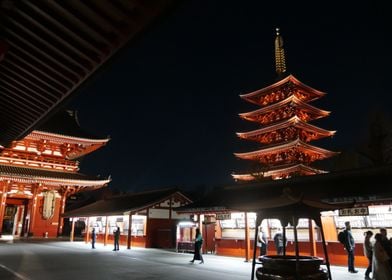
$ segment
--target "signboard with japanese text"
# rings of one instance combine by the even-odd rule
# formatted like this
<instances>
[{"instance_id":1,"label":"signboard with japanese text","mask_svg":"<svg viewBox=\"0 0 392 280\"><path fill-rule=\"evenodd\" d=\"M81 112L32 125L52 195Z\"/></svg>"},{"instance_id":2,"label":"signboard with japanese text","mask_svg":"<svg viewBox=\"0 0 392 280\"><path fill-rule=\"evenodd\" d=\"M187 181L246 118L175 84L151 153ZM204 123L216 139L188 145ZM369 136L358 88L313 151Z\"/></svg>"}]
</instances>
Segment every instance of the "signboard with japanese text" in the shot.
<instances>
[{"instance_id":1,"label":"signboard with japanese text","mask_svg":"<svg viewBox=\"0 0 392 280\"><path fill-rule=\"evenodd\" d=\"M339 216L365 216L369 215L369 211L368 207L353 207L355 208L351 208L339 209Z\"/></svg>"},{"instance_id":2,"label":"signboard with japanese text","mask_svg":"<svg viewBox=\"0 0 392 280\"><path fill-rule=\"evenodd\" d=\"M217 213L216 216L216 220L230 220L231 218L231 214L229 213Z\"/></svg>"}]
</instances>

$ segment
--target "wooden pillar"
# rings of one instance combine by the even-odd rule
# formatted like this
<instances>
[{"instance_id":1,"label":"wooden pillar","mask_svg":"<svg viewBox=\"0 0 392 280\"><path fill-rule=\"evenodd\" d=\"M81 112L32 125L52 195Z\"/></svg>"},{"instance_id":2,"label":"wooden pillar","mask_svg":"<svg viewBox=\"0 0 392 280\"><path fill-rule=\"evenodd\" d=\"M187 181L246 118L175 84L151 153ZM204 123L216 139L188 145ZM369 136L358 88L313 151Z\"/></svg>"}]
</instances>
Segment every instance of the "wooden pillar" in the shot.
<instances>
[{"instance_id":1,"label":"wooden pillar","mask_svg":"<svg viewBox=\"0 0 392 280\"><path fill-rule=\"evenodd\" d=\"M312 219L308 219L309 230L309 234L310 250L310 255L312 256L316 256L317 254L316 243L314 237L314 224Z\"/></svg>"},{"instance_id":2,"label":"wooden pillar","mask_svg":"<svg viewBox=\"0 0 392 280\"><path fill-rule=\"evenodd\" d=\"M170 199L169 214L169 220L172 220L172 210L173 198L171 195Z\"/></svg>"},{"instance_id":3,"label":"wooden pillar","mask_svg":"<svg viewBox=\"0 0 392 280\"><path fill-rule=\"evenodd\" d=\"M245 212L245 260L247 263L250 259L250 231L249 227L248 216L247 212ZM257 239L256 238L254 242L256 242Z\"/></svg>"},{"instance_id":4,"label":"wooden pillar","mask_svg":"<svg viewBox=\"0 0 392 280\"><path fill-rule=\"evenodd\" d=\"M129 215L129 224L128 228L127 245L127 249L131 249L132 237L132 212L130 212Z\"/></svg>"},{"instance_id":5,"label":"wooden pillar","mask_svg":"<svg viewBox=\"0 0 392 280\"><path fill-rule=\"evenodd\" d=\"M146 241L145 246L146 248L150 248L151 246L151 238L148 225L149 223L149 211L150 213L149 209L151 208L147 208L146 211L146 222L144 228L144 232L146 237L145 239Z\"/></svg>"},{"instance_id":6,"label":"wooden pillar","mask_svg":"<svg viewBox=\"0 0 392 280\"><path fill-rule=\"evenodd\" d=\"M5 209L6 207L6 203L8 188L7 183L3 182L0 186L0 223L0 238L2 234L2 228L4 216Z\"/></svg>"},{"instance_id":7,"label":"wooden pillar","mask_svg":"<svg viewBox=\"0 0 392 280\"><path fill-rule=\"evenodd\" d=\"M104 241L104 246L106 246L108 242L109 228L109 221L108 216L105 217L106 221L105 226Z\"/></svg>"},{"instance_id":8,"label":"wooden pillar","mask_svg":"<svg viewBox=\"0 0 392 280\"><path fill-rule=\"evenodd\" d=\"M282 225L283 243L283 255L286 256L286 246L287 244L286 239L287 241L286 232L286 225ZM282 221L281 222L282 224Z\"/></svg>"},{"instance_id":9,"label":"wooden pillar","mask_svg":"<svg viewBox=\"0 0 392 280\"><path fill-rule=\"evenodd\" d=\"M62 194L61 195L60 201L59 216L58 221L57 236L61 236L64 224L64 219L62 216L62 215L65 211L66 198L67 198L68 193L66 189L58 193Z\"/></svg>"},{"instance_id":10,"label":"wooden pillar","mask_svg":"<svg viewBox=\"0 0 392 280\"><path fill-rule=\"evenodd\" d=\"M297 217L293 217L292 222L293 227L294 231L295 248L296 264L296 275L295 279L300 279L299 275L300 271L299 254L298 234L297 231L298 219ZM285 242L285 239L284 240Z\"/></svg>"},{"instance_id":11,"label":"wooden pillar","mask_svg":"<svg viewBox=\"0 0 392 280\"><path fill-rule=\"evenodd\" d=\"M255 240L253 248L254 249L253 253L252 268L251 280L254 280L255 273L256 257L257 245L256 241L257 241L259 225L260 225L262 221L262 217L260 212L258 212L256 217L255 232L254 240Z\"/></svg>"},{"instance_id":12,"label":"wooden pillar","mask_svg":"<svg viewBox=\"0 0 392 280\"><path fill-rule=\"evenodd\" d=\"M318 224L320 228L322 240L324 254L325 260L325 265L326 263L329 278L327 279L332 279L330 265L328 253L325 238L324 231L322 221L320 216L316 216L315 219L316 224Z\"/></svg>"},{"instance_id":13,"label":"wooden pillar","mask_svg":"<svg viewBox=\"0 0 392 280\"><path fill-rule=\"evenodd\" d=\"M70 241L73 242L74 240L74 235L75 223L75 219L77 218L73 217L72 220L72 224L70 236Z\"/></svg>"},{"instance_id":14,"label":"wooden pillar","mask_svg":"<svg viewBox=\"0 0 392 280\"><path fill-rule=\"evenodd\" d=\"M86 224L86 230L85 243L88 244L90 239L90 221L89 217L87 217Z\"/></svg>"}]
</instances>

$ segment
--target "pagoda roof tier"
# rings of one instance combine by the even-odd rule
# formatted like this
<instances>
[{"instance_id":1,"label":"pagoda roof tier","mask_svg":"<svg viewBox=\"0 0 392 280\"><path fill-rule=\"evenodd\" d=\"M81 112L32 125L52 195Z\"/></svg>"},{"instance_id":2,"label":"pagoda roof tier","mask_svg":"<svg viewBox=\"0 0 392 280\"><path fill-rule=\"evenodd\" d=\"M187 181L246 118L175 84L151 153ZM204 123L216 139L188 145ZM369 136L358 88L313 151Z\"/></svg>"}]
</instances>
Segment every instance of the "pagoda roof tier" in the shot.
<instances>
[{"instance_id":1,"label":"pagoda roof tier","mask_svg":"<svg viewBox=\"0 0 392 280\"><path fill-rule=\"evenodd\" d=\"M236 133L239 138L246 139L256 141L264 144L268 144L272 142L279 142L291 139L297 135L298 135L303 142L308 142L326 137L332 136L337 132L323 129L303 121L297 116L294 116L289 119L284 120L280 122L270 126L248 132Z\"/></svg>"},{"instance_id":2,"label":"pagoda roof tier","mask_svg":"<svg viewBox=\"0 0 392 280\"><path fill-rule=\"evenodd\" d=\"M89 176L84 174L73 172L64 172L44 170L45 169L29 168L19 167L7 165L0 165L0 181L6 181L23 183L28 184L34 184L41 183L45 185L58 186L56 187L65 186L74 186L97 187L101 187L109 183L112 180L109 178L102 179L98 177Z\"/></svg>"},{"instance_id":3,"label":"pagoda roof tier","mask_svg":"<svg viewBox=\"0 0 392 280\"><path fill-rule=\"evenodd\" d=\"M302 164L292 164L288 165L275 166L273 169L271 169L265 172L260 172L240 174L232 174L232 176L235 180L242 181L254 181L260 178L269 177L274 180L293 177L293 174L298 175L312 175L328 173L327 171L322 170L313 168L309 166Z\"/></svg>"},{"instance_id":4,"label":"pagoda roof tier","mask_svg":"<svg viewBox=\"0 0 392 280\"><path fill-rule=\"evenodd\" d=\"M279 110L282 110L282 118L295 114L301 117L305 121L309 121L317 119L328 116L330 113L330 111L322 110L306 103L294 95L290 95L285 99L278 102L253 111L244 113L240 113L239 116L243 119L263 124L267 124L275 121L275 118L270 117L263 117L269 114L279 114ZM296 110L289 110L292 108L296 108Z\"/></svg>"},{"instance_id":5,"label":"pagoda roof tier","mask_svg":"<svg viewBox=\"0 0 392 280\"><path fill-rule=\"evenodd\" d=\"M291 163L296 162L298 163L303 162L312 162L318 160L324 159L338 154L338 153L317 147L306 143L297 138L295 140L281 144L265 147L256 151L249 152L245 153L234 153L235 156L242 159L252 160L256 160L262 163L269 164L277 164L283 162Z\"/></svg>"},{"instance_id":6,"label":"pagoda roof tier","mask_svg":"<svg viewBox=\"0 0 392 280\"><path fill-rule=\"evenodd\" d=\"M288 76L269 86L246 94L240 95L242 99L260 106L264 106L281 100L291 95L296 95L300 99L306 102L309 102L317 99L327 94L311 87L301 82L296 78L292 75L288 75Z\"/></svg>"}]
</instances>

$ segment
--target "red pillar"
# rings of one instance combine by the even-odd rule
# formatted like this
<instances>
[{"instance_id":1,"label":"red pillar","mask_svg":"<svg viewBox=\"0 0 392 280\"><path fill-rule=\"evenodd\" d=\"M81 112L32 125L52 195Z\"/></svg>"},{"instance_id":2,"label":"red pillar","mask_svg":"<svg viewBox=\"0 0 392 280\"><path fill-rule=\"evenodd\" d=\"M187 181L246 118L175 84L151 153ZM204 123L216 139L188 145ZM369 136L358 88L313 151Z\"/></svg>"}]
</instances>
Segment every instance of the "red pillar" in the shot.
<instances>
[{"instance_id":1,"label":"red pillar","mask_svg":"<svg viewBox=\"0 0 392 280\"><path fill-rule=\"evenodd\" d=\"M37 206L38 200L38 195L40 192L41 188L41 184L36 184L38 185L33 186L33 194L32 199L29 204L30 204L29 207L30 219L28 233L34 235L34 231L35 219L36 214L38 205Z\"/></svg>"},{"instance_id":2,"label":"red pillar","mask_svg":"<svg viewBox=\"0 0 392 280\"><path fill-rule=\"evenodd\" d=\"M106 246L108 242L109 228L109 220L107 215L106 218L105 228L104 239L104 246Z\"/></svg>"},{"instance_id":3,"label":"red pillar","mask_svg":"<svg viewBox=\"0 0 392 280\"><path fill-rule=\"evenodd\" d=\"M73 217L72 220L72 224L70 236L70 241L73 242L74 240L74 235L75 223L75 219L77 218Z\"/></svg>"},{"instance_id":4,"label":"red pillar","mask_svg":"<svg viewBox=\"0 0 392 280\"><path fill-rule=\"evenodd\" d=\"M247 263L250 259L250 230L249 225L247 212L245 212L245 260Z\"/></svg>"},{"instance_id":5,"label":"red pillar","mask_svg":"<svg viewBox=\"0 0 392 280\"><path fill-rule=\"evenodd\" d=\"M85 243L89 243L90 237L90 219L91 218L87 217L86 224L86 230L85 239Z\"/></svg>"},{"instance_id":6,"label":"red pillar","mask_svg":"<svg viewBox=\"0 0 392 280\"><path fill-rule=\"evenodd\" d=\"M132 233L132 212L130 212L129 215L129 224L128 228L127 245L127 249L131 249Z\"/></svg>"},{"instance_id":7,"label":"red pillar","mask_svg":"<svg viewBox=\"0 0 392 280\"><path fill-rule=\"evenodd\" d=\"M312 256L316 256L317 252L316 247L316 243L314 237L314 224L312 219L310 219L308 220L309 228L309 233L310 251L310 255Z\"/></svg>"},{"instance_id":8,"label":"red pillar","mask_svg":"<svg viewBox=\"0 0 392 280\"><path fill-rule=\"evenodd\" d=\"M7 193L8 190L7 183L3 182L0 186L0 192L1 190L0 199L0 237L2 233L2 229L4 214L6 205Z\"/></svg>"},{"instance_id":9,"label":"red pillar","mask_svg":"<svg viewBox=\"0 0 392 280\"><path fill-rule=\"evenodd\" d=\"M66 200L68 193L67 194L67 189L60 191L59 192L61 196L60 201L59 216L58 221L57 236L61 236L64 224L64 219L62 216L62 215L65 211L65 206Z\"/></svg>"}]
</instances>

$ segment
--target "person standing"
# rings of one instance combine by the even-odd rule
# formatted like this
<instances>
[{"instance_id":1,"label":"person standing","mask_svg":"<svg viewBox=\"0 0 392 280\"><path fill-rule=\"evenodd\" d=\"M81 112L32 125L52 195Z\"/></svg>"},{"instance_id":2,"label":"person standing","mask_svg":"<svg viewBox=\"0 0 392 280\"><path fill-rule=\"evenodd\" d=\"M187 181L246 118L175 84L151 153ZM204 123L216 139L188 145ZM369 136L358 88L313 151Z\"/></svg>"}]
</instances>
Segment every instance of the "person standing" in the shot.
<instances>
[{"instance_id":1,"label":"person standing","mask_svg":"<svg viewBox=\"0 0 392 280\"><path fill-rule=\"evenodd\" d=\"M383 247L385 251L389 258L389 261L388 261L391 268L392 270L392 246L391 242L388 238L387 234L387 230L386 228L382 228L379 230L379 234L380 232L382 238L381 240L381 244Z\"/></svg>"},{"instance_id":2,"label":"person standing","mask_svg":"<svg viewBox=\"0 0 392 280\"><path fill-rule=\"evenodd\" d=\"M277 233L274 236L274 242L276 250L278 255L283 255L284 247L284 240L283 235L281 230L279 229Z\"/></svg>"},{"instance_id":3,"label":"person standing","mask_svg":"<svg viewBox=\"0 0 392 280\"><path fill-rule=\"evenodd\" d=\"M351 225L349 221L346 221L345 224L345 228L344 232L346 235L346 240L344 246L347 252L348 256L348 271L351 273L358 273L358 270L356 270L354 265L355 247L355 241L351 232Z\"/></svg>"},{"instance_id":4,"label":"person standing","mask_svg":"<svg viewBox=\"0 0 392 280\"><path fill-rule=\"evenodd\" d=\"M372 266L373 268L372 279L379 280L388 280L392 279L392 270L389 264L389 257L386 251L383 246L383 241L384 237L381 233L377 233L376 235L375 233L375 239L376 241L374 245L373 254L373 262Z\"/></svg>"},{"instance_id":5,"label":"person standing","mask_svg":"<svg viewBox=\"0 0 392 280\"><path fill-rule=\"evenodd\" d=\"M92 249L95 249L95 245L96 237L95 229L93 226L91 234L91 241Z\"/></svg>"},{"instance_id":6,"label":"person standing","mask_svg":"<svg viewBox=\"0 0 392 280\"><path fill-rule=\"evenodd\" d=\"M203 241L203 239L199 228L196 228L196 232L194 250L194 254L193 259L189 262L193 263L196 260L200 260L200 264L203 264L204 262L203 257L201 252Z\"/></svg>"},{"instance_id":7,"label":"person standing","mask_svg":"<svg viewBox=\"0 0 392 280\"><path fill-rule=\"evenodd\" d=\"M257 247L261 248L260 249L260 256L266 255L267 253L267 247L268 245L267 236L263 228L263 227L260 226L259 229L257 241Z\"/></svg>"},{"instance_id":8,"label":"person standing","mask_svg":"<svg viewBox=\"0 0 392 280\"><path fill-rule=\"evenodd\" d=\"M363 245L364 249L364 255L367 257L368 261L368 266L365 272L365 279L367 280L371 279L370 277L370 273L372 270L372 265L373 251L373 247L371 242L370 239L373 235L373 232L369 230L365 232L365 237Z\"/></svg>"},{"instance_id":9,"label":"person standing","mask_svg":"<svg viewBox=\"0 0 392 280\"><path fill-rule=\"evenodd\" d=\"M120 233L120 229L118 226L116 230L114 233L114 247L113 251L118 251L119 249L119 243Z\"/></svg>"}]
</instances>

